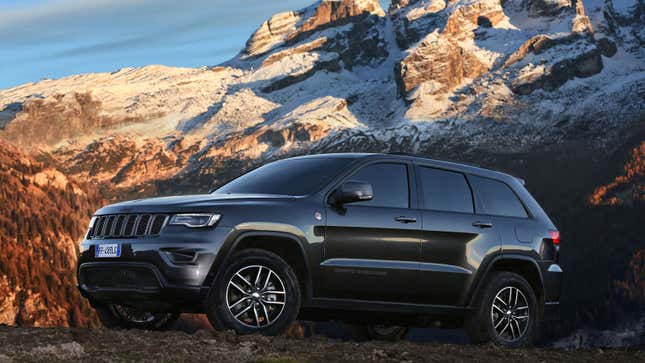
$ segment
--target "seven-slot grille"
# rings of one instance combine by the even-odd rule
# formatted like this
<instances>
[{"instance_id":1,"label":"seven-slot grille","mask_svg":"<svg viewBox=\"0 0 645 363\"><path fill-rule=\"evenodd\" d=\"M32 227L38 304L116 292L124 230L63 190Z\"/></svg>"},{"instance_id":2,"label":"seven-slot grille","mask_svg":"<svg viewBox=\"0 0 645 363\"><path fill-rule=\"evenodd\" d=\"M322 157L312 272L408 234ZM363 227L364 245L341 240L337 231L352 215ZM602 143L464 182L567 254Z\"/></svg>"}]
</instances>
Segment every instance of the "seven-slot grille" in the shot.
<instances>
[{"instance_id":1,"label":"seven-slot grille","mask_svg":"<svg viewBox=\"0 0 645 363\"><path fill-rule=\"evenodd\" d=\"M92 239L125 238L137 238L149 236L158 236L168 220L169 215L163 214L120 214L118 215L109 215L97 216L93 226L89 231L87 238Z\"/></svg>"}]
</instances>

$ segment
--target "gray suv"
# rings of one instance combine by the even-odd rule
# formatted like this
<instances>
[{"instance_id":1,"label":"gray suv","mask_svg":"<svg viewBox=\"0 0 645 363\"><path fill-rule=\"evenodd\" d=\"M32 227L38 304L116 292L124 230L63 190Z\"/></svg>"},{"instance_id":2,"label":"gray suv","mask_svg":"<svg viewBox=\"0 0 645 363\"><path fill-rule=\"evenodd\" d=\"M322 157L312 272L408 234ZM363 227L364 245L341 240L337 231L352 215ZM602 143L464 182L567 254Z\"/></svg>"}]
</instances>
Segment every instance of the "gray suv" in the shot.
<instances>
[{"instance_id":1,"label":"gray suv","mask_svg":"<svg viewBox=\"0 0 645 363\"><path fill-rule=\"evenodd\" d=\"M464 326L475 342L491 341L509 347L529 345L539 324L559 302L562 271L558 264L560 233L517 177L477 167L407 155L346 153L296 157L270 163L234 179L210 194L143 199L110 205L97 210L82 245L78 268L79 289L97 310L105 326L153 329L168 328L182 312L206 313L215 328L232 329L240 333L278 334L297 318L311 320L339 320L361 327L368 336L383 339L398 339L409 326Z\"/></svg>"}]
</instances>

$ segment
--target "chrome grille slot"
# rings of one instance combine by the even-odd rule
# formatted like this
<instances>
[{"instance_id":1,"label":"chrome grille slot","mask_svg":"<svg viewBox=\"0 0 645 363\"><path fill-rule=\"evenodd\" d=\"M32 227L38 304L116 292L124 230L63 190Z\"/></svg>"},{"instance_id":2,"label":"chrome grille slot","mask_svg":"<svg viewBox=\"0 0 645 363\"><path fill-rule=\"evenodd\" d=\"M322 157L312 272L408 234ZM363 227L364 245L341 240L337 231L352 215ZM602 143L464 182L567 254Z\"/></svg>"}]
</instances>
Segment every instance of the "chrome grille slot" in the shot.
<instances>
[{"instance_id":1,"label":"chrome grille slot","mask_svg":"<svg viewBox=\"0 0 645 363\"><path fill-rule=\"evenodd\" d=\"M95 233L94 231L94 236L98 237L102 236L103 226L104 226L106 217L102 216L104 217L99 217L98 221L96 222Z\"/></svg>"},{"instance_id":2,"label":"chrome grille slot","mask_svg":"<svg viewBox=\"0 0 645 363\"><path fill-rule=\"evenodd\" d=\"M141 215L138 222L135 235L138 237L140 236L144 236L147 234L149 223L151 219L150 215L144 214L146 215Z\"/></svg>"},{"instance_id":3,"label":"chrome grille slot","mask_svg":"<svg viewBox=\"0 0 645 363\"><path fill-rule=\"evenodd\" d=\"M166 225L169 215L165 214L119 214L117 215L111 215L97 216L93 227L88 234L88 239L132 238L141 238L151 236L158 236Z\"/></svg>"},{"instance_id":4,"label":"chrome grille slot","mask_svg":"<svg viewBox=\"0 0 645 363\"><path fill-rule=\"evenodd\" d=\"M123 235L126 237L129 237L133 235L134 229L136 223L137 217L137 215L128 215L126 221Z\"/></svg>"},{"instance_id":5,"label":"chrome grille slot","mask_svg":"<svg viewBox=\"0 0 645 363\"><path fill-rule=\"evenodd\" d=\"M126 215L121 215L117 216L113 234L115 237L119 237L122 236L123 224L124 221L126 217Z\"/></svg>"},{"instance_id":6,"label":"chrome grille slot","mask_svg":"<svg viewBox=\"0 0 645 363\"><path fill-rule=\"evenodd\" d=\"M151 226L150 229L150 234L153 235L159 235L159 234L161 230L164 226L168 217L167 215L155 215L152 220Z\"/></svg>"},{"instance_id":7,"label":"chrome grille slot","mask_svg":"<svg viewBox=\"0 0 645 363\"><path fill-rule=\"evenodd\" d=\"M102 234L105 236L109 236L108 237L113 235L113 228L115 216L109 216L105 225L104 230Z\"/></svg>"},{"instance_id":8,"label":"chrome grille slot","mask_svg":"<svg viewBox=\"0 0 645 363\"><path fill-rule=\"evenodd\" d=\"M95 233L99 219L97 216L94 221L94 224L89 229L87 233L87 238L92 238L95 234Z\"/></svg>"}]
</instances>

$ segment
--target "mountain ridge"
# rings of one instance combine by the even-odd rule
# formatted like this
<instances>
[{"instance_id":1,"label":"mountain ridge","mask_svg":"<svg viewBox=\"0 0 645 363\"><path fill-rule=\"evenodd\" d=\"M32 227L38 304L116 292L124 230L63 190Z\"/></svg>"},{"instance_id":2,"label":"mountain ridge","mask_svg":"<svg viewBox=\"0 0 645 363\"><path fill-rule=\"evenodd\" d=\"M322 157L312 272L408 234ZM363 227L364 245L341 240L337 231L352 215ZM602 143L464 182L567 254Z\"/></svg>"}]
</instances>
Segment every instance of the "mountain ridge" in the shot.
<instances>
[{"instance_id":1,"label":"mountain ridge","mask_svg":"<svg viewBox=\"0 0 645 363\"><path fill-rule=\"evenodd\" d=\"M153 66L48 80L0 91L0 108L4 119L0 137L32 152L41 149L71 172L79 169L79 158L90 153L90 146L119 135L138 145L160 145L166 158L182 161L171 168L168 162L163 177L174 178L197 169L220 167L209 163L218 158L269 159L294 152L305 152L311 147L333 144L340 136L347 139L369 135L381 143L399 137L417 139L416 150L426 143L442 143L448 137L461 140L465 147L521 151L550 142L564 142L572 137L610 145L625 130L638 126L644 113L641 101L645 94L645 67L643 46L638 31L644 17L637 15L643 4L635 0L632 8L589 0L593 8L585 10L580 0L570 2L469 0L393 1L387 14L375 0L322 1L303 9L274 16L256 30L238 56L220 66L195 69ZM135 159L134 164L122 159L120 168L89 178L118 186L135 164L151 159L149 149L138 152L120 153ZM123 185L152 182L157 176L151 175ZM176 154L178 144L199 152Z\"/></svg>"}]
</instances>

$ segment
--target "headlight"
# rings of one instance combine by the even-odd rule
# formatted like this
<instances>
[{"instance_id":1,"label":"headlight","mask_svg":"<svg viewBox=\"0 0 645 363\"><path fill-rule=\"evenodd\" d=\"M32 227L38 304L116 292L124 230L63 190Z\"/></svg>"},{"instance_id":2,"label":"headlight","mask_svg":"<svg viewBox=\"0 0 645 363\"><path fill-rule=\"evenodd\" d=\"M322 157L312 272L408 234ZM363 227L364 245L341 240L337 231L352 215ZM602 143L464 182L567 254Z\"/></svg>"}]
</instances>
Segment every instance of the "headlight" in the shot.
<instances>
[{"instance_id":1,"label":"headlight","mask_svg":"<svg viewBox=\"0 0 645 363\"><path fill-rule=\"evenodd\" d=\"M205 213L198 213L196 214L179 214L173 215L168 224L171 225L181 225L192 228L209 227L213 226L218 222L221 217L221 214Z\"/></svg>"}]
</instances>

